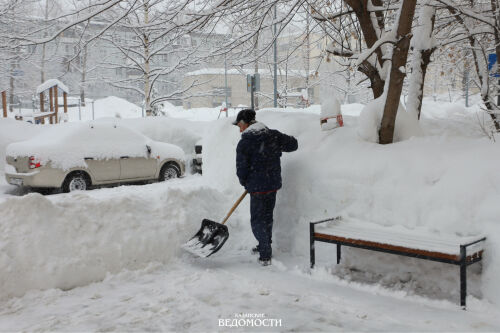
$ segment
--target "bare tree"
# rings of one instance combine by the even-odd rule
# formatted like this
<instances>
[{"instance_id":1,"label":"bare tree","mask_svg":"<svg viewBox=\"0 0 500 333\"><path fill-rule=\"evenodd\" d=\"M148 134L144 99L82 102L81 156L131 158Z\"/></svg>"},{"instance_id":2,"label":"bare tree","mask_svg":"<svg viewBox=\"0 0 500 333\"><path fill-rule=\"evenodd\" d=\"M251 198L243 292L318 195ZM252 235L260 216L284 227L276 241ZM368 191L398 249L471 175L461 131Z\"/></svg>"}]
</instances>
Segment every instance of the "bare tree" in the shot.
<instances>
[{"instance_id":1,"label":"bare tree","mask_svg":"<svg viewBox=\"0 0 500 333\"><path fill-rule=\"evenodd\" d=\"M184 90L176 83L180 81L180 69L185 69L202 58L199 53L200 47L193 47L190 37L185 29L175 29L171 27L176 24L171 19L171 13L164 10L168 5L168 1L160 0L140 0L141 7L131 12L115 25L111 31L103 37L116 51L103 63L102 67L114 70L119 76L103 78L114 86L134 92L143 100L147 116L158 113L154 106L164 100L180 98ZM165 88L161 94L159 87Z\"/></svg>"}]
</instances>

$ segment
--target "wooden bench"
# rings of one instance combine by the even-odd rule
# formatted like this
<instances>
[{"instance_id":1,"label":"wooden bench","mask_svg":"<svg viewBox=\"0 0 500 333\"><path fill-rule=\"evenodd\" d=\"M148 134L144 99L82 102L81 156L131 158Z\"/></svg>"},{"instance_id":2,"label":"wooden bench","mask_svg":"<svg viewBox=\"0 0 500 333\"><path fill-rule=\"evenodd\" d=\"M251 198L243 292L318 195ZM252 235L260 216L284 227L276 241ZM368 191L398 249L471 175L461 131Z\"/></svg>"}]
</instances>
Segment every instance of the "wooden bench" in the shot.
<instances>
[{"instance_id":1,"label":"wooden bench","mask_svg":"<svg viewBox=\"0 0 500 333\"><path fill-rule=\"evenodd\" d=\"M340 217L338 217L310 223L310 259L311 269L315 264L315 241L337 244L337 264L341 263L341 245L352 247L423 259L456 265L460 266L460 304L465 309L466 304L467 282L466 270L467 266L482 260L484 242L487 238L482 236L468 237L451 236L441 237L431 234L412 231L400 226L386 227L354 220L345 221Z\"/></svg>"}]
</instances>

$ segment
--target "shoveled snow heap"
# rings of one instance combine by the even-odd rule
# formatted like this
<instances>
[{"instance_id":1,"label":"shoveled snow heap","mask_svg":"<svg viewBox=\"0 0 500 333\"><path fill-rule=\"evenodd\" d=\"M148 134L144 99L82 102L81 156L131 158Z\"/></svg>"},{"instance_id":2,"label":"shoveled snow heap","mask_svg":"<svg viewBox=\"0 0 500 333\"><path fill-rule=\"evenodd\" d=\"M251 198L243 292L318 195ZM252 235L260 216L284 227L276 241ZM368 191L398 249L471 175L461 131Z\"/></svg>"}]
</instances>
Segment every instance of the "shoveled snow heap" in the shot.
<instances>
[{"instance_id":1,"label":"shoveled snow heap","mask_svg":"<svg viewBox=\"0 0 500 333\"><path fill-rule=\"evenodd\" d=\"M110 117L121 118L138 118L142 117L142 108L124 99L112 96L101 99L95 100L94 105L94 119ZM87 116L90 110L91 113L91 106L88 105L86 106ZM92 119L90 118L84 118L87 119Z\"/></svg>"},{"instance_id":2,"label":"shoveled snow heap","mask_svg":"<svg viewBox=\"0 0 500 333\"><path fill-rule=\"evenodd\" d=\"M365 140L376 143L378 140L378 136L384 110L385 97L381 96L366 105L360 115L359 120L358 132L359 136ZM394 142L398 142L404 140L417 136L421 136L423 133L418 120L417 117L406 111L404 107L400 103L396 116L394 134Z\"/></svg>"}]
</instances>

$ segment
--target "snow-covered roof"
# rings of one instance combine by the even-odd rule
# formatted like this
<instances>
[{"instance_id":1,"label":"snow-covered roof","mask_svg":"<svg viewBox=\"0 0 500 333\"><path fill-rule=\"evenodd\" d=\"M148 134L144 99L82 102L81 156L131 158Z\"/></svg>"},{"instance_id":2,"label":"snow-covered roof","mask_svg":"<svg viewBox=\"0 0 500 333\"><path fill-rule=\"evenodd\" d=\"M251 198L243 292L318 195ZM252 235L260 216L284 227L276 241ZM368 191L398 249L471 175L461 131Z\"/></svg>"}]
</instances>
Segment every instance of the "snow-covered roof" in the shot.
<instances>
[{"instance_id":1,"label":"snow-covered roof","mask_svg":"<svg viewBox=\"0 0 500 333\"><path fill-rule=\"evenodd\" d=\"M65 85L60 81L56 79L50 79L41 84L36 88L36 94L39 94L44 91L54 86L56 86L63 91L67 93L69 93L69 90L66 85Z\"/></svg>"},{"instance_id":2,"label":"snow-covered roof","mask_svg":"<svg viewBox=\"0 0 500 333\"><path fill-rule=\"evenodd\" d=\"M186 73L186 76L213 75L224 75L225 73L224 68L206 68ZM241 75L254 74L256 70L252 69L233 69L227 69L227 75ZM288 70L287 76L292 76L305 77L307 72L304 70ZM272 76L272 71L265 69L259 69L258 73L262 76ZM283 72L278 72L278 75L284 75ZM309 75L314 74L314 71L310 71Z\"/></svg>"}]
</instances>

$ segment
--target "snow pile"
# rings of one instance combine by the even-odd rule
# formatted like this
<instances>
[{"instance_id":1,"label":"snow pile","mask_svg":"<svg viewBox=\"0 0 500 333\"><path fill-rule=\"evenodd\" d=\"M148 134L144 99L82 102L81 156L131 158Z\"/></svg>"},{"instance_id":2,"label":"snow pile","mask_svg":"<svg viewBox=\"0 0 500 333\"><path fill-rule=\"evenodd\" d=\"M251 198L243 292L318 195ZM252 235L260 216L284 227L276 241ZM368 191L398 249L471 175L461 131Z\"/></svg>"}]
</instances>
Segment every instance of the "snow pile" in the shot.
<instances>
[{"instance_id":1,"label":"snow pile","mask_svg":"<svg viewBox=\"0 0 500 333\"><path fill-rule=\"evenodd\" d=\"M123 118L138 118L142 117L142 108L121 98L112 96L101 99L95 100L94 105L94 119L110 117ZM92 111L90 104L86 106L86 110L87 114Z\"/></svg>"},{"instance_id":2,"label":"snow pile","mask_svg":"<svg viewBox=\"0 0 500 333\"><path fill-rule=\"evenodd\" d=\"M321 108L321 113L320 117L322 130L329 130L340 126L338 122L336 117L341 114L341 109L339 100L333 96L322 102Z\"/></svg>"},{"instance_id":3,"label":"snow pile","mask_svg":"<svg viewBox=\"0 0 500 333\"><path fill-rule=\"evenodd\" d=\"M282 155L283 188L278 193L275 215L275 231L273 243L277 252L300 257L309 254L308 222L340 215L386 226L395 226L418 230L445 237L450 235L471 236L487 233L485 272L482 276L482 290L477 289L479 277L471 275L471 292L500 303L500 294L494 284L498 278L500 263L500 232L497 221L500 212L497 204L500 200L500 176L495 167L500 164L500 147L483 138L477 139L440 136L416 137L396 144L383 146L357 139L358 126L356 118L345 116L345 127L329 132L321 132L317 125L317 116L303 113L284 113L259 111L257 121L297 137L300 146L297 152ZM374 276L383 277L384 284L406 288L410 291L416 288L432 291L439 295L458 295L458 275L456 267L400 257L346 249L345 259L338 269L337 274L349 277L357 271L370 272ZM215 124L204 140L204 176L216 186L230 190L235 198L242 190L235 175L235 147L241 135L229 120ZM232 223L228 225L232 234L243 232L244 224ZM318 255L332 259L331 250ZM250 234L246 239L250 246L254 242ZM405 138L401 132L397 138Z\"/></svg>"},{"instance_id":4,"label":"snow pile","mask_svg":"<svg viewBox=\"0 0 500 333\"><path fill-rule=\"evenodd\" d=\"M0 227L0 298L23 295L27 290L55 288L68 289L102 280L110 273L115 273L125 269L135 269L143 267L150 262L167 262L179 253L181 243L188 239L199 225L201 219L218 208L209 198L222 202L220 193L209 188L196 185L195 189L184 180L175 180L136 188L133 192L120 188L69 194L65 196L53 196L47 197L37 194L29 194L24 197L8 199L0 203L2 218Z\"/></svg>"},{"instance_id":5,"label":"snow pile","mask_svg":"<svg viewBox=\"0 0 500 333\"><path fill-rule=\"evenodd\" d=\"M208 128L206 122L189 121L182 119L178 119L167 117L147 117L149 118L133 119L127 119L119 120L117 124L128 127L140 132L152 140L169 143L179 146L187 154L194 152L194 145L201 139Z\"/></svg>"},{"instance_id":6,"label":"snow pile","mask_svg":"<svg viewBox=\"0 0 500 333\"><path fill-rule=\"evenodd\" d=\"M448 103L444 104L441 102L436 102L429 99L425 99L424 102L424 106L421 113L421 116L433 119L451 119L449 120L457 119L472 120L480 110L478 105L473 106L475 107L466 108L463 103Z\"/></svg>"},{"instance_id":7,"label":"snow pile","mask_svg":"<svg viewBox=\"0 0 500 333\"><path fill-rule=\"evenodd\" d=\"M195 108L186 110L181 107L177 107L173 108L164 108L164 112L166 116L173 118L177 118L189 120L202 121L211 121L223 118L226 118L226 112L220 113L221 107L209 108ZM240 109L229 108L227 112L228 112L228 116L235 116Z\"/></svg>"},{"instance_id":8,"label":"snow pile","mask_svg":"<svg viewBox=\"0 0 500 333\"><path fill-rule=\"evenodd\" d=\"M359 125L358 134L363 139L370 142L378 142L379 133L382 116L383 116L385 98L379 97L365 106L359 117ZM407 112L400 103L396 118L394 134L394 142L403 141L415 136L419 136L423 135L418 119Z\"/></svg>"}]
</instances>

